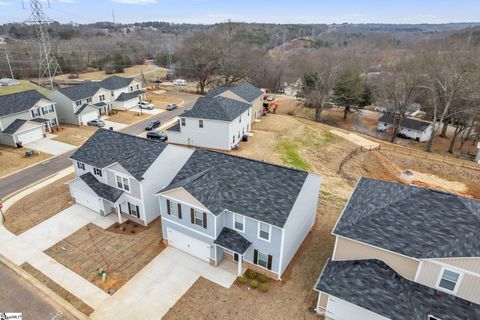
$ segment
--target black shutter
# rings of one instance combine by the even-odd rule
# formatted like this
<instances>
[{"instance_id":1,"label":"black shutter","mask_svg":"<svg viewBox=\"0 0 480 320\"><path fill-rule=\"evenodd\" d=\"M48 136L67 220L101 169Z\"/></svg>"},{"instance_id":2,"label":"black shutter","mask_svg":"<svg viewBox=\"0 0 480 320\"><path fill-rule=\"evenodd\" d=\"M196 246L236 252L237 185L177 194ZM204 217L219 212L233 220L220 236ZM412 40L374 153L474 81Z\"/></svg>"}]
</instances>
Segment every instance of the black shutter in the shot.
<instances>
[{"instance_id":1,"label":"black shutter","mask_svg":"<svg viewBox=\"0 0 480 320\"><path fill-rule=\"evenodd\" d=\"M254 249L253 263L256 264L258 264L258 250Z\"/></svg>"},{"instance_id":2,"label":"black shutter","mask_svg":"<svg viewBox=\"0 0 480 320\"><path fill-rule=\"evenodd\" d=\"M170 215L171 215L171 213L170 209L171 211L170 206L170 200L167 199L166 201L167 203L167 214Z\"/></svg>"},{"instance_id":3,"label":"black shutter","mask_svg":"<svg viewBox=\"0 0 480 320\"><path fill-rule=\"evenodd\" d=\"M182 211L181 204L179 203L177 204L178 210L178 218L181 219L182 219Z\"/></svg>"},{"instance_id":4,"label":"black shutter","mask_svg":"<svg viewBox=\"0 0 480 320\"><path fill-rule=\"evenodd\" d=\"M203 228L207 229L207 215L204 211L203 214Z\"/></svg>"},{"instance_id":5,"label":"black shutter","mask_svg":"<svg viewBox=\"0 0 480 320\"><path fill-rule=\"evenodd\" d=\"M136 214L137 218L140 218L139 206L137 205L135 205L136 209Z\"/></svg>"},{"instance_id":6,"label":"black shutter","mask_svg":"<svg viewBox=\"0 0 480 320\"><path fill-rule=\"evenodd\" d=\"M268 260L267 269L270 270L271 270L272 266L272 256L270 255L268 255Z\"/></svg>"},{"instance_id":7,"label":"black shutter","mask_svg":"<svg viewBox=\"0 0 480 320\"><path fill-rule=\"evenodd\" d=\"M128 206L128 213L131 214L131 206L129 202L127 202Z\"/></svg>"},{"instance_id":8,"label":"black shutter","mask_svg":"<svg viewBox=\"0 0 480 320\"><path fill-rule=\"evenodd\" d=\"M193 225L195 221L194 220L194 210L195 209L191 208L191 222Z\"/></svg>"}]
</instances>

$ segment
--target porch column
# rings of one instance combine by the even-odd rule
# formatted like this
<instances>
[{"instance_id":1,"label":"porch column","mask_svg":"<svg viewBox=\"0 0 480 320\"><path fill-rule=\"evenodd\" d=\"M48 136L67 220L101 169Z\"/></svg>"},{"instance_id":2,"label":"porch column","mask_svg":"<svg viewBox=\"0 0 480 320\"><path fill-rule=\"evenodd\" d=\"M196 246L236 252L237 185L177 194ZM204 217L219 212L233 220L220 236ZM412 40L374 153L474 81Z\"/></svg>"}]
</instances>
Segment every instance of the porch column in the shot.
<instances>
[{"instance_id":1,"label":"porch column","mask_svg":"<svg viewBox=\"0 0 480 320\"><path fill-rule=\"evenodd\" d=\"M238 257L238 264L237 275L239 278L242 274L242 268L243 260L243 256L239 254Z\"/></svg>"},{"instance_id":2,"label":"porch column","mask_svg":"<svg viewBox=\"0 0 480 320\"><path fill-rule=\"evenodd\" d=\"M118 218L120 224L122 223L121 214L121 212L120 203L117 208L117 212Z\"/></svg>"}]
</instances>

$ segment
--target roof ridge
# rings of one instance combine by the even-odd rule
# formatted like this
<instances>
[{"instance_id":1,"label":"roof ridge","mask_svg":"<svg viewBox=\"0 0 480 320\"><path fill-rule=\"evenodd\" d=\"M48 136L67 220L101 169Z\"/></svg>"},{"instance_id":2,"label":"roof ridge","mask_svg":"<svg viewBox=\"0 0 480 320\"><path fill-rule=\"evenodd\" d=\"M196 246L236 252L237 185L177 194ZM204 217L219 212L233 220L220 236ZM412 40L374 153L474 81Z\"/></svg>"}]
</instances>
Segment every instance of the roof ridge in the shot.
<instances>
[{"instance_id":1,"label":"roof ridge","mask_svg":"<svg viewBox=\"0 0 480 320\"><path fill-rule=\"evenodd\" d=\"M166 144L166 143L159 141L155 141L139 136L129 134L124 132L111 130L104 128L100 128L96 131L98 132L102 132L106 131L110 133L118 134L126 136L131 138L135 138L144 141L146 141L153 144L157 144L161 143L162 144Z\"/></svg>"}]
</instances>

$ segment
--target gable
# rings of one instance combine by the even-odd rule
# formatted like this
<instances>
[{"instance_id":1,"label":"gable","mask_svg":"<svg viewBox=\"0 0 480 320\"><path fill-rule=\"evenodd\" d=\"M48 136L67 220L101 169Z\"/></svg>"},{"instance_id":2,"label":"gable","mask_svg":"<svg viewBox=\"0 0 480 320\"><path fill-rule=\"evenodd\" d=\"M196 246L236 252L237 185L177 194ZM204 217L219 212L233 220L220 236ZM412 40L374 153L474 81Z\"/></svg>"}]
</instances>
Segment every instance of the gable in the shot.
<instances>
[{"instance_id":1,"label":"gable","mask_svg":"<svg viewBox=\"0 0 480 320\"><path fill-rule=\"evenodd\" d=\"M231 91L228 90L218 95L219 96L220 96L231 99L246 103L248 103L248 101L247 101Z\"/></svg>"},{"instance_id":2,"label":"gable","mask_svg":"<svg viewBox=\"0 0 480 320\"><path fill-rule=\"evenodd\" d=\"M199 208L209 211L207 207L206 207L197 199L187 191L183 188L177 188L179 189L170 190L162 193L160 194L170 198L179 200L179 201L187 203Z\"/></svg>"}]
</instances>

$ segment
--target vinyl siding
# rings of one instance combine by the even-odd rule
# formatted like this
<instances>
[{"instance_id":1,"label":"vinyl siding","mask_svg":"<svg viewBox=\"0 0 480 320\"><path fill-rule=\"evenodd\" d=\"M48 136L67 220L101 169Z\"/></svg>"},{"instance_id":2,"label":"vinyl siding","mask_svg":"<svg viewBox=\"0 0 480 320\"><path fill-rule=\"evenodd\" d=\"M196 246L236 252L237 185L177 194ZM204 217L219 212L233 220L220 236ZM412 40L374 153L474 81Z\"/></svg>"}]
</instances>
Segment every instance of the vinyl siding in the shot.
<instances>
[{"instance_id":1,"label":"vinyl siding","mask_svg":"<svg viewBox=\"0 0 480 320\"><path fill-rule=\"evenodd\" d=\"M476 273L480 274L480 258L449 258L447 259L431 259L434 261L438 261L442 263L446 264L462 269L470 271Z\"/></svg>"},{"instance_id":2,"label":"vinyl siding","mask_svg":"<svg viewBox=\"0 0 480 320\"><path fill-rule=\"evenodd\" d=\"M204 210L208 210L205 206L187 191L182 188L178 188L180 189L175 189L170 191L164 192L163 195L174 199L177 199L184 202L189 203L194 206L201 208Z\"/></svg>"},{"instance_id":3,"label":"vinyl siding","mask_svg":"<svg viewBox=\"0 0 480 320\"><path fill-rule=\"evenodd\" d=\"M142 199L141 191L140 187L140 183L133 177L119 164L116 164L105 170L106 172L107 184L113 187L118 189L116 181L116 176L117 174L128 179L130 188L130 191L124 191L128 194L133 197L138 199Z\"/></svg>"},{"instance_id":4,"label":"vinyl siding","mask_svg":"<svg viewBox=\"0 0 480 320\"><path fill-rule=\"evenodd\" d=\"M436 284L442 268L442 266L428 261L423 261L422 266L421 264L420 269L417 278L417 282L433 288L435 288Z\"/></svg>"},{"instance_id":5,"label":"vinyl siding","mask_svg":"<svg viewBox=\"0 0 480 320\"><path fill-rule=\"evenodd\" d=\"M190 145L208 148L225 150L229 150L231 139L229 132L230 132L230 126L231 122L207 119L203 119L203 128L199 128L199 118L187 118L185 120L185 126L181 126L181 132L177 132L167 131L168 137L168 141L171 143L186 145Z\"/></svg>"}]
</instances>

